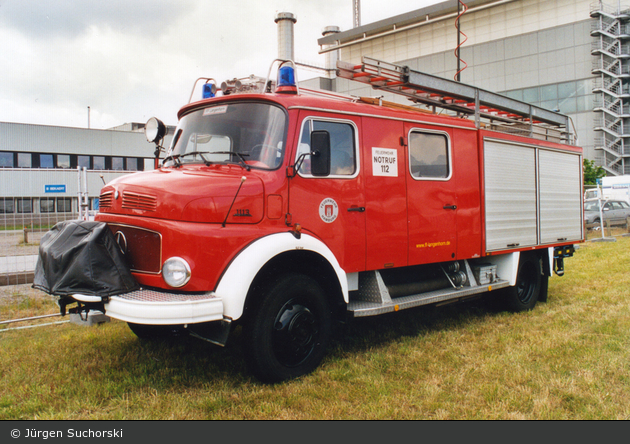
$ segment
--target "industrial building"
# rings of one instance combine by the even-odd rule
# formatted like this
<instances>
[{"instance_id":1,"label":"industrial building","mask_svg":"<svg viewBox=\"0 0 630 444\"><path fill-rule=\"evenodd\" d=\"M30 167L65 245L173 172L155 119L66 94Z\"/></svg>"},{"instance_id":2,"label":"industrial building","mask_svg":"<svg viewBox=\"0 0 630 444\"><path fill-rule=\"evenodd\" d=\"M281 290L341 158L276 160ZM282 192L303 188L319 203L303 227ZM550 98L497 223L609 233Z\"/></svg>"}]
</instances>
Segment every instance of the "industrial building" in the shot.
<instances>
[{"instance_id":1,"label":"industrial building","mask_svg":"<svg viewBox=\"0 0 630 444\"><path fill-rule=\"evenodd\" d=\"M76 219L83 206L85 210L97 210L99 192L104 183L121 175L153 168L155 146L148 143L143 132L143 124L129 124L117 129L100 130L0 122L0 223L4 226L28 226L32 224L49 223L65 219Z\"/></svg>"},{"instance_id":2,"label":"industrial building","mask_svg":"<svg viewBox=\"0 0 630 444\"><path fill-rule=\"evenodd\" d=\"M462 82L568 115L578 137L577 144L584 148L585 157L604 167L608 175L630 174L630 64L630 9L613 0L609 3L593 0L449 0L421 9L344 31L331 26L325 29L318 43L331 68L336 58L346 62L360 63L364 56L409 67L415 70L451 79L459 72ZM320 86L337 92L360 96L383 96L387 100L410 102L405 98L393 97L353 81L327 76L309 81L311 86Z\"/></svg>"},{"instance_id":3,"label":"industrial building","mask_svg":"<svg viewBox=\"0 0 630 444\"><path fill-rule=\"evenodd\" d=\"M585 158L594 160L610 175L630 174L630 9L612 0L611 4L593 0L449 0L422 9L363 25L357 20L355 28L341 31L337 26L327 26L317 43L326 60L326 76L299 82L306 87L316 87L350 95L378 97L410 104L407 98L386 93L362 84L334 76L336 60L358 64L366 57L406 66L414 70L461 82L568 115L579 146L583 146ZM96 211L101 184L122 174L153 168L155 146L147 142L142 132L143 124L126 124L111 130L82 129L0 122L0 223L32 223L34 215L51 214L75 217L81 208L80 187L87 188L87 208ZM293 58L292 27L300 24L292 13L281 13L276 16L279 51ZM84 185L77 179L82 168L88 170ZM360 1L355 0L356 12Z\"/></svg>"}]
</instances>

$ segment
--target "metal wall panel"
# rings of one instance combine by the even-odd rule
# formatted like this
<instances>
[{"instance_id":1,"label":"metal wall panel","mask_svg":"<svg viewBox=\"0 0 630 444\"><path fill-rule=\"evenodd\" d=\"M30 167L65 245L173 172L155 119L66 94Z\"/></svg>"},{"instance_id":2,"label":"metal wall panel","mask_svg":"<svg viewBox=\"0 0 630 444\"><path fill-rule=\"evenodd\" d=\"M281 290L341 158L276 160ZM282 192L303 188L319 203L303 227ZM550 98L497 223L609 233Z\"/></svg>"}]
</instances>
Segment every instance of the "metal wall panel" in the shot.
<instances>
[{"instance_id":1,"label":"metal wall panel","mask_svg":"<svg viewBox=\"0 0 630 444\"><path fill-rule=\"evenodd\" d=\"M156 145L147 142L143 132L130 132L49 126L0 122L0 151L17 152L32 152L64 154L75 154L113 156L127 156L151 158Z\"/></svg>"},{"instance_id":2,"label":"metal wall panel","mask_svg":"<svg viewBox=\"0 0 630 444\"><path fill-rule=\"evenodd\" d=\"M539 153L540 222L540 233L541 243L554 243L565 240L581 240L583 235L582 197L581 157L576 154L542 150Z\"/></svg>"},{"instance_id":3,"label":"metal wall panel","mask_svg":"<svg viewBox=\"0 0 630 444\"><path fill-rule=\"evenodd\" d=\"M492 251L536 245L538 241L537 213L536 150L532 147L516 145L494 141L486 140L484 144L485 215L486 235L486 251Z\"/></svg>"}]
</instances>

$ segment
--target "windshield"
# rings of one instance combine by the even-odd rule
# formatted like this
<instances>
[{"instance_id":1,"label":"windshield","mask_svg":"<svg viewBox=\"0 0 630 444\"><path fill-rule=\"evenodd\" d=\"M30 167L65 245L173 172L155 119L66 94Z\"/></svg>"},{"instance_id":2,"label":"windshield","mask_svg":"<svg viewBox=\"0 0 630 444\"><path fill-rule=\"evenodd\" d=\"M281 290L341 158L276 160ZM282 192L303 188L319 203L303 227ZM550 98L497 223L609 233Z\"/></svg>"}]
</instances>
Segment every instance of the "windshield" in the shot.
<instances>
[{"instance_id":1,"label":"windshield","mask_svg":"<svg viewBox=\"0 0 630 444\"><path fill-rule=\"evenodd\" d=\"M230 163L239 164L247 168L274 169L280 166L284 155L286 132L286 115L281 108L270 104L243 102L239 103L222 104L205 108L186 115L180 121L163 166L176 166L192 163Z\"/></svg>"},{"instance_id":2,"label":"windshield","mask_svg":"<svg viewBox=\"0 0 630 444\"><path fill-rule=\"evenodd\" d=\"M592 201L594 202L589 202L585 203L584 208L585 211L595 211L599 212L599 202L597 201Z\"/></svg>"}]
</instances>

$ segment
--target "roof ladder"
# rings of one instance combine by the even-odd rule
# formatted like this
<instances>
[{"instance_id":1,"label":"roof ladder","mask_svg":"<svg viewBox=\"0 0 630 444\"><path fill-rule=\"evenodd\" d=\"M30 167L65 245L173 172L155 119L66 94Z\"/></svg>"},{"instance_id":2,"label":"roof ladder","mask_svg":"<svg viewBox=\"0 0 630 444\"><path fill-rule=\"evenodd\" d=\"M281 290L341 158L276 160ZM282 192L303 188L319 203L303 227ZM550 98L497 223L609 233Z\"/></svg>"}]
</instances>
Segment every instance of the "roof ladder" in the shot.
<instances>
[{"instance_id":1,"label":"roof ladder","mask_svg":"<svg viewBox=\"0 0 630 444\"><path fill-rule=\"evenodd\" d=\"M461 116L473 117L478 128L482 127L498 131L515 133L548 140L556 140L566 143L572 143L569 127L569 118L564 115L492 92L451 80L413 70L406 66L397 65L364 56L361 64L353 64L341 61L337 62L337 76L371 85L373 88L406 97L414 102L449 110Z\"/></svg>"}]
</instances>

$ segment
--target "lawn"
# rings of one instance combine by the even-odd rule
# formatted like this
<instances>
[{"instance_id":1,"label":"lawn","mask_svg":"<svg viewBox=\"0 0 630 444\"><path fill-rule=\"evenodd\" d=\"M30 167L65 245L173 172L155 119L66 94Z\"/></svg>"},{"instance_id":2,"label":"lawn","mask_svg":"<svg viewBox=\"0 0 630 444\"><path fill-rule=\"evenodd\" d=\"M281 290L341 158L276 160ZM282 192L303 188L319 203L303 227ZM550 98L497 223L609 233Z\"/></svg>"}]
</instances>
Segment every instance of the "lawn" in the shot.
<instances>
[{"instance_id":1,"label":"lawn","mask_svg":"<svg viewBox=\"0 0 630 444\"><path fill-rule=\"evenodd\" d=\"M617 237L617 242L589 242L581 244L574 257L565 261L566 276L550 278L549 302L539 303L533 311L516 314L501 311L487 298L447 306L412 309L388 315L356 320L340 327L333 344L322 365L310 375L283 384L263 385L247 374L241 353L240 330L236 330L225 349L188 338L168 342L149 343L138 340L123 322L115 321L95 327L82 327L70 323L52 324L66 319L60 317L38 320L49 325L26 329L12 329L27 323L0 325L0 419L88 419L92 420L137 419L570 419L591 420L630 419L630 237ZM0 287L0 321L57 312L54 299L26 286Z\"/></svg>"}]
</instances>

